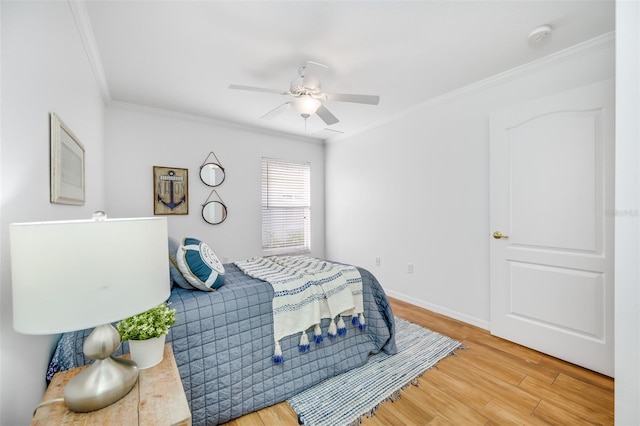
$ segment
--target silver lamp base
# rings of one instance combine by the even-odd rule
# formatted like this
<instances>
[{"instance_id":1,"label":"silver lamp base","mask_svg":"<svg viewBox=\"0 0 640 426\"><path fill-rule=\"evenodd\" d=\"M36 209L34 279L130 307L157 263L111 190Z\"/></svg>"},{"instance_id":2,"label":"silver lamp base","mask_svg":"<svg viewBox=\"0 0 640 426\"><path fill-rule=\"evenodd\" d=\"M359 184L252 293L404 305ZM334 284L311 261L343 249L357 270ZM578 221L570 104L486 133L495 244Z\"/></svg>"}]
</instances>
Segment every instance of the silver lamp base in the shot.
<instances>
[{"instance_id":1,"label":"silver lamp base","mask_svg":"<svg viewBox=\"0 0 640 426\"><path fill-rule=\"evenodd\" d=\"M116 358L111 355L120 347L120 336L117 330L109 323L95 328L85 341L83 348L85 356L95 360L92 364L73 378L66 386L64 392L64 400L69 409L76 412L88 412L97 410L110 405L128 394L135 384L138 377L138 368L135 362L128 359Z\"/></svg>"}]
</instances>

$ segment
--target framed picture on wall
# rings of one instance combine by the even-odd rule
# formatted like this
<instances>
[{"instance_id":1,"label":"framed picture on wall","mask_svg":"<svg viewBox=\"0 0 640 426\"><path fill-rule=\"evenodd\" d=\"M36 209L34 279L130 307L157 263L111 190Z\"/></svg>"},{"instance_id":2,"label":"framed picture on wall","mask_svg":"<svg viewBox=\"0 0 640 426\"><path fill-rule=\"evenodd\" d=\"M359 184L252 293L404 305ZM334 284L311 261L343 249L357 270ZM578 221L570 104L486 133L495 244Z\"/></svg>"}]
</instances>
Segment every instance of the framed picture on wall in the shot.
<instances>
[{"instance_id":1,"label":"framed picture on wall","mask_svg":"<svg viewBox=\"0 0 640 426\"><path fill-rule=\"evenodd\" d=\"M154 204L154 215L188 215L188 169L184 168L153 166Z\"/></svg>"},{"instance_id":2,"label":"framed picture on wall","mask_svg":"<svg viewBox=\"0 0 640 426\"><path fill-rule=\"evenodd\" d=\"M50 203L81 205L85 205L85 148L73 133L55 113L50 113Z\"/></svg>"}]
</instances>

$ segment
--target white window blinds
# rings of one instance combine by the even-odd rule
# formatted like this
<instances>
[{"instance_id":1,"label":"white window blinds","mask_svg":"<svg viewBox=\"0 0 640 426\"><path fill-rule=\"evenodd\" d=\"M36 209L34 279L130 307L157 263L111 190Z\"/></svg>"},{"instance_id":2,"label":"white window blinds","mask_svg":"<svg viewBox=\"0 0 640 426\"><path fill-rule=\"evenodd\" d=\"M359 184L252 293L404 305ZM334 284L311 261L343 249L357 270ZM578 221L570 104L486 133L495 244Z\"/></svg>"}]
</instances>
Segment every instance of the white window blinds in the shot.
<instances>
[{"instance_id":1,"label":"white window blinds","mask_svg":"<svg viewBox=\"0 0 640 426\"><path fill-rule=\"evenodd\" d=\"M264 255L289 254L310 251L310 163L297 163L274 159L262 158L262 246Z\"/></svg>"}]
</instances>

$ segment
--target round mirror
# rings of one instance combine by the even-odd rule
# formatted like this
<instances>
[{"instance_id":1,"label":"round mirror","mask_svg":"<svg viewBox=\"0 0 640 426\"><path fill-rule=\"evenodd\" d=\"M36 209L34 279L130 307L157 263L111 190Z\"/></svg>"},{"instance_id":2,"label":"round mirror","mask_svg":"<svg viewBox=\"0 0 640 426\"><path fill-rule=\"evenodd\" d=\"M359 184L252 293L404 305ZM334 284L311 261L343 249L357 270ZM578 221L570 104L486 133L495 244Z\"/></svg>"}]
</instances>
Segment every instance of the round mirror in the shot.
<instances>
[{"instance_id":1,"label":"round mirror","mask_svg":"<svg viewBox=\"0 0 640 426\"><path fill-rule=\"evenodd\" d=\"M200 169L200 177L203 183L211 187L216 187L223 183L225 177L225 173L224 168L220 165L216 163L207 163L202 165Z\"/></svg>"},{"instance_id":2,"label":"round mirror","mask_svg":"<svg viewBox=\"0 0 640 426\"><path fill-rule=\"evenodd\" d=\"M220 224L226 219L227 215L227 210L226 205L219 201L210 201L203 205L202 212L203 219L210 224Z\"/></svg>"}]
</instances>

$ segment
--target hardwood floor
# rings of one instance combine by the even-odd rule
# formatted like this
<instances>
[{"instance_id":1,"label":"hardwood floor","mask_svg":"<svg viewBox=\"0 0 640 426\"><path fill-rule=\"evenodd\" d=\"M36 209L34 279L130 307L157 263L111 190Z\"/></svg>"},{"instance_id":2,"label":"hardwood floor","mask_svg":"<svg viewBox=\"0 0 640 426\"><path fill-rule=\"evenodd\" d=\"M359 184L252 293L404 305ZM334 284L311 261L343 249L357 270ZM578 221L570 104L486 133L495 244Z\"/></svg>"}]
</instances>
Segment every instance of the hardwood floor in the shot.
<instances>
[{"instance_id":1,"label":"hardwood floor","mask_svg":"<svg viewBox=\"0 0 640 426\"><path fill-rule=\"evenodd\" d=\"M395 425L614 425L614 383L613 379L490 335L486 330L428 311L390 297L394 314L463 342L467 349L440 361L436 368L429 369L419 380L419 386L407 386L399 400L382 404L374 417L362 419L362 426ZM226 423L230 426L297 425L297 416L285 401Z\"/></svg>"}]
</instances>

